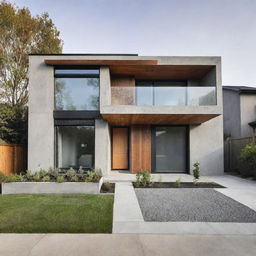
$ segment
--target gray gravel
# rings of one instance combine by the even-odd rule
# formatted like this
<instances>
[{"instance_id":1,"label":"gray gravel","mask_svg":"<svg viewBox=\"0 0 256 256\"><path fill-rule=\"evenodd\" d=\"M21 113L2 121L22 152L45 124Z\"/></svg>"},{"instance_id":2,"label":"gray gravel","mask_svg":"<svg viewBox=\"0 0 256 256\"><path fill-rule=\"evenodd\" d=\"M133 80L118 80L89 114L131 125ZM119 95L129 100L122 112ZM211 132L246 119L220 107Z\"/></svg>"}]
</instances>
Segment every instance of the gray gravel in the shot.
<instances>
[{"instance_id":1,"label":"gray gravel","mask_svg":"<svg viewBox=\"0 0 256 256\"><path fill-rule=\"evenodd\" d=\"M142 212L145 221L151 221L166 222L170 221L174 222L179 221L204 222L249 222L256 222L256 212L244 205L212 189L191 188L159 189L140 188L135 190Z\"/></svg>"}]
</instances>

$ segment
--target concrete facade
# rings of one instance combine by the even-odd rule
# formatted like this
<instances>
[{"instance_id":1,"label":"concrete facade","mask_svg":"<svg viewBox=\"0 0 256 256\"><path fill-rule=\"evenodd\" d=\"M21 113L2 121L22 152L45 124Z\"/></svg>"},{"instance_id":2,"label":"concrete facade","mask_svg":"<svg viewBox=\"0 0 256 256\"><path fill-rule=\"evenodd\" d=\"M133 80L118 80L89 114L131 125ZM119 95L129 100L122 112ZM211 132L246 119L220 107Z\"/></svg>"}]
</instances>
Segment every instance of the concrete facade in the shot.
<instances>
[{"instance_id":1,"label":"concrete facade","mask_svg":"<svg viewBox=\"0 0 256 256\"><path fill-rule=\"evenodd\" d=\"M35 171L41 168L47 169L54 166L54 120L53 116L54 106L54 67L44 63L44 59L63 60L107 60L158 60L158 65L211 65L215 67L205 77L200 80L200 85L209 85L216 84L216 91L217 105L205 106L147 106L111 105L111 76L109 66L100 66L100 114L107 114L115 113L122 114L126 113L133 114L143 113L150 114L215 114L219 116L199 125L191 125L189 129L189 160L190 172L194 162L199 161L201 166L202 175L216 175L223 174L223 130L222 107L221 68L221 61L220 57L178 57L148 56L88 56L50 55L48 56L30 56L29 109L29 118L28 169ZM110 174L111 170L111 141L110 126L104 119L95 120L95 168L100 168L105 176ZM198 81L190 81L190 84L198 84Z\"/></svg>"},{"instance_id":2,"label":"concrete facade","mask_svg":"<svg viewBox=\"0 0 256 256\"><path fill-rule=\"evenodd\" d=\"M253 129L248 123L256 121L256 88L251 87L227 86L223 86L223 107L224 129L224 133L226 137L236 138L249 137L253 135Z\"/></svg>"},{"instance_id":3,"label":"concrete facade","mask_svg":"<svg viewBox=\"0 0 256 256\"><path fill-rule=\"evenodd\" d=\"M53 117L54 103L54 70L52 66L48 66L43 63L43 58L39 55L38 57L29 57L29 111L28 134L28 169L34 171L44 168L47 169L54 166L54 121Z\"/></svg>"}]
</instances>

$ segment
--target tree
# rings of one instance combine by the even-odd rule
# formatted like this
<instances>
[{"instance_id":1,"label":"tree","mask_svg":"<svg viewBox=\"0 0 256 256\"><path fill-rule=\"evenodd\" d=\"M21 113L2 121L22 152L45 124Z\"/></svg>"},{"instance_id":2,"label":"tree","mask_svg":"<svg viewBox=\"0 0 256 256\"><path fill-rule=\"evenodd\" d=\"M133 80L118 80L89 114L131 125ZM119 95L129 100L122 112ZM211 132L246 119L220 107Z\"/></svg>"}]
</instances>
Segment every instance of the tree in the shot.
<instances>
[{"instance_id":1,"label":"tree","mask_svg":"<svg viewBox=\"0 0 256 256\"><path fill-rule=\"evenodd\" d=\"M19 8L10 3L4 1L0 3L0 100L13 106L24 106L28 100L28 54L53 53L61 53L63 43L59 36L60 34L47 13L44 13L40 16L32 16L28 8Z\"/></svg>"},{"instance_id":2,"label":"tree","mask_svg":"<svg viewBox=\"0 0 256 256\"><path fill-rule=\"evenodd\" d=\"M0 104L0 138L6 142L8 143L21 144L27 144L27 107L25 106L11 106L8 104Z\"/></svg>"}]
</instances>

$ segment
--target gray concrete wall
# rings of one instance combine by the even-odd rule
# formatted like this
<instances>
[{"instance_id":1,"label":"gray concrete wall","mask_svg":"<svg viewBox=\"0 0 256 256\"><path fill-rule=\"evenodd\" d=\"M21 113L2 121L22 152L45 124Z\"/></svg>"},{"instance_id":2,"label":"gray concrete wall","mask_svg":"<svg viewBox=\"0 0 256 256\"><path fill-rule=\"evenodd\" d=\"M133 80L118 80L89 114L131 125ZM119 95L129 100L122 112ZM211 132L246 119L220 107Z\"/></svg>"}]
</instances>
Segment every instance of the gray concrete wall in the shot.
<instances>
[{"instance_id":1,"label":"gray concrete wall","mask_svg":"<svg viewBox=\"0 0 256 256\"><path fill-rule=\"evenodd\" d=\"M95 168L101 169L102 173L104 176L108 174L111 168L111 148L110 135L110 131L109 126L107 122L103 120L95 120Z\"/></svg>"},{"instance_id":2,"label":"gray concrete wall","mask_svg":"<svg viewBox=\"0 0 256 256\"><path fill-rule=\"evenodd\" d=\"M101 67L100 70L100 110L102 110L104 106L110 105L111 103L111 81L109 67Z\"/></svg>"},{"instance_id":3,"label":"gray concrete wall","mask_svg":"<svg viewBox=\"0 0 256 256\"><path fill-rule=\"evenodd\" d=\"M34 171L40 170L38 168L43 168L47 169L54 166L54 122L53 118L54 100L54 74L53 67L44 65L42 62L43 58L40 56L31 56L29 59L29 109L28 136L28 169Z\"/></svg>"},{"instance_id":4,"label":"gray concrete wall","mask_svg":"<svg viewBox=\"0 0 256 256\"><path fill-rule=\"evenodd\" d=\"M223 138L223 108L222 92L221 69L221 62L219 61L216 65L216 76L213 72L207 76L205 82L209 81L210 82L216 79L217 93L217 107L220 108L220 116L214 118L200 125L190 126L190 172L192 173L193 168L193 164L198 161L200 163L200 167L201 175L222 175L224 172L224 161Z\"/></svg>"},{"instance_id":5,"label":"gray concrete wall","mask_svg":"<svg viewBox=\"0 0 256 256\"><path fill-rule=\"evenodd\" d=\"M223 122L222 116L219 116L200 125L190 126L190 144L189 148L190 154L190 172L192 175L193 165L197 160L200 164L200 171L201 175L222 175L224 171L223 148L223 132L222 128Z\"/></svg>"},{"instance_id":6,"label":"gray concrete wall","mask_svg":"<svg viewBox=\"0 0 256 256\"><path fill-rule=\"evenodd\" d=\"M224 129L224 134L228 136L230 136L234 138L238 138L241 137L241 124L240 103L240 94L237 92L223 89L223 109Z\"/></svg>"},{"instance_id":7,"label":"gray concrete wall","mask_svg":"<svg viewBox=\"0 0 256 256\"><path fill-rule=\"evenodd\" d=\"M241 121L241 137L248 137L253 135L253 131L252 127L247 124L254 121L256 121L256 94L240 94L240 105L241 111L240 115Z\"/></svg>"}]
</instances>

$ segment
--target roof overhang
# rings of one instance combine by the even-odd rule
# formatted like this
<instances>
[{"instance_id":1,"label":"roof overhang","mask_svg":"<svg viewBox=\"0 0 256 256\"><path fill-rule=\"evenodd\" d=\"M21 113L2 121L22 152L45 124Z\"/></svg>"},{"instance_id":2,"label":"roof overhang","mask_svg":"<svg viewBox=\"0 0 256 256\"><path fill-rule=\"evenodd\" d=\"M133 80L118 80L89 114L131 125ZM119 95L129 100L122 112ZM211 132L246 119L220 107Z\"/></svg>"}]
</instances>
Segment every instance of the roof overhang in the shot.
<instances>
[{"instance_id":1,"label":"roof overhang","mask_svg":"<svg viewBox=\"0 0 256 256\"><path fill-rule=\"evenodd\" d=\"M144 124L163 125L169 125L167 124L176 125L197 125L205 122L220 115L221 114L156 114L102 114L103 119L107 121L109 124L114 125L128 125L135 124L140 125Z\"/></svg>"},{"instance_id":2,"label":"roof overhang","mask_svg":"<svg viewBox=\"0 0 256 256\"><path fill-rule=\"evenodd\" d=\"M133 65L156 65L158 64L158 60L120 60L102 59L45 59L44 62L48 65L55 65L53 66L60 65L87 65L106 66L116 66L123 65L128 66Z\"/></svg>"}]
</instances>

